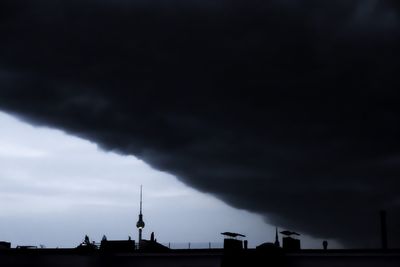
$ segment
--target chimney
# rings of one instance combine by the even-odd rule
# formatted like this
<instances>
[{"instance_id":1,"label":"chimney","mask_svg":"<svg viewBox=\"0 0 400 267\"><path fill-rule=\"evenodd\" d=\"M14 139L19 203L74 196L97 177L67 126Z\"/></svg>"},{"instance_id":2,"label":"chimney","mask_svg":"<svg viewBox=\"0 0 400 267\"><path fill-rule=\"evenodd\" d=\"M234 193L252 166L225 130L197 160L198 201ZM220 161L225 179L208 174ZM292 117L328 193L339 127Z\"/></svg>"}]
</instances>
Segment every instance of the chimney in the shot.
<instances>
[{"instance_id":1,"label":"chimney","mask_svg":"<svg viewBox=\"0 0 400 267\"><path fill-rule=\"evenodd\" d=\"M387 249L387 234L386 217L386 212L385 210L381 210L380 213L380 217L381 231L381 235L382 249Z\"/></svg>"}]
</instances>

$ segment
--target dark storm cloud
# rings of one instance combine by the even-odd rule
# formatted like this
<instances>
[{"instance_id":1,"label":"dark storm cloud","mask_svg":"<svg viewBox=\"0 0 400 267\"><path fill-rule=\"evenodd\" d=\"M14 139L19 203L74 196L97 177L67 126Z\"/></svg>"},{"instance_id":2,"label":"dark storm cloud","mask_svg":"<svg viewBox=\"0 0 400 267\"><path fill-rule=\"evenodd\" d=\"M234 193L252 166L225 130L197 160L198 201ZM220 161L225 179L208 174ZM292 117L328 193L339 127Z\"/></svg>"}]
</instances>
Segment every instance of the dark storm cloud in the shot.
<instances>
[{"instance_id":1,"label":"dark storm cloud","mask_svg":"<svg viewBox=\"0 0 400 267\"><path fill-rule=\"evenodd\" d=\"M397 70L400 60L399 7L396 1L163 1L84 1L4 1L0 2L0 49L0 107L36 124L50 125L94 141L104 148L138 156L156 168L175 174L183 181L200 190L214 194L231 205L263 214L271 223L322 238L337 238L348 245L378 246L378 210L388 209L392 245L400 245L400 230L392 226L400 223L400 194L398 178L400 171L400 113Z\"/></svg>"}]
</instances>

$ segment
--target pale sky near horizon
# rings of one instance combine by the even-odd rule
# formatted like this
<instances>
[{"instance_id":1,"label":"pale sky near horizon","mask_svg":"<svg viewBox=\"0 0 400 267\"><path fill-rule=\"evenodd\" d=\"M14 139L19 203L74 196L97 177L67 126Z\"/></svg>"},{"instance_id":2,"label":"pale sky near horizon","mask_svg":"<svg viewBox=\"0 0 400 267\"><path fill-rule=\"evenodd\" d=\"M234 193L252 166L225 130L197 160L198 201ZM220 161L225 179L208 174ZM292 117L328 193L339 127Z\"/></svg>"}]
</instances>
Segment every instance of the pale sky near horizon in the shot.
<instances>
[{"instance_id":1,"label":"pale sky near horizon","mask_svg":"<svg viewBox=\"0 0 400 267\"><path fill-rule=\"evenodd\" d=\"M144 162L132 156L125 156L99 149L96 144L67 134L61 131L44 127L35 127L0 111L0 241L10 241L13 247L20 245L44 245L48 247L76 247L87 233L96 242L100 241L104 233L110 239L126 239L130 236L137 240L137 231L135 225L138 218L140 184L143 184L144 196L143 214L145 223L144 238L148 238L153 230L160 243L215 242L223 242L223 237L219 234L227 230L246 234L251 248L265 242L273 242L276 228L267 224L262 217L256 214L230 207L211 195L197 191L181 182L172 175L152 169ZM302 248L319 248L322 240L302 236ZM330 247L340 246L334 241L330 241Z\"/></svg>"}]
</instances>

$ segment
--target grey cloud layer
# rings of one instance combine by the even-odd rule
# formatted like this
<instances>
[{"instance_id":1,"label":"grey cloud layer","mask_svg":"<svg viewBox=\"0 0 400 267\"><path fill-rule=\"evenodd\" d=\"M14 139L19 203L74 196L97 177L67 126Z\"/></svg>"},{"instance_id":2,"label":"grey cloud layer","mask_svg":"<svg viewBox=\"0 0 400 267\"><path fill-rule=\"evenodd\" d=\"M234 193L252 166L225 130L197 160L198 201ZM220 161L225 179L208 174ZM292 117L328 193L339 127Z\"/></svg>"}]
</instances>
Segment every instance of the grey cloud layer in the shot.
<instances>
[{"instance_id":1,"label":"grey cloud layer","mask_svg":"<svg viewBox=\"0 0 400 267\"><path fill-rule=\"evenodd\" d=\"M97 142L104 148L138 156L155 167L177 175L181 180L198 189L212 193L234 206L262 213L272 223L323 238L336 238L349 245L378 246L378 210L384 208L390 212L390 222L395 225L400 223L399 181L399 104L397 69L400 62L398 8L396 1L272 1L231 2L220 1L202 6L200 2L178 1L154 1L150 3L94 1L42 1L38 4L22 5L20 1L1 1L0 107L35 123L50 125ZM400 245L400 230L392 227L392 244Z\"/></svg>"}]
</instances>

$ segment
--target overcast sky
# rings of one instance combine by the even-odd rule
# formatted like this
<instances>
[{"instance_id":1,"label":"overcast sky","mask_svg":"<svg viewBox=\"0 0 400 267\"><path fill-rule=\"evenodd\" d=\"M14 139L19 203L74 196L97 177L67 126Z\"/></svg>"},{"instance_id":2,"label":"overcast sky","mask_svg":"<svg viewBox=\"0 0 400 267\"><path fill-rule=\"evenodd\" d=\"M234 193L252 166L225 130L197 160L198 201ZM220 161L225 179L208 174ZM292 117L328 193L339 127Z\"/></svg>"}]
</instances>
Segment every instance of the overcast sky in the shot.
<instances>
[{"instance_id":1,"label":"overcast sky","mask_svg":"<svg viewBox=\"0 0 400 267\"><path fill-rule=\"evenodd\" d=\"M126 239L130 236L137 241L136 222L138 218L140 184L144 184L144 220L146 224L144 231L145 238L149 238L150 233L154 231L159 242L175 242L177 246L183 247L188 242L200 242L199 246L207 246L206 242L216 242L215 246L220 246L223 239L220 233L226 231L234 231L246 234L251 246L274 240L274 227L266 224L260 215L232 208L208 194L201 193L179 182L174 176L152 169L144 162L132 156L125 156L102 151L93 143L64 133L58 130L41 127L34 127L2 112L0 116L0 240L10 241L14 247L18 245L45 245L49 247L74 247L80 243L86 233L98 243L104 234L110 239ZM311 247L320 246L320 242L306 237L303 245Z\"/></svg>"},{"instance_id":2,"label":"overcast sky","mask_svg":"<svg viewBox=\"0 0 400 267\"><path fill-rule=\"evenodd\" d=\"M393 0L274 0L264 1L218 0L212 1L182 0L42 0L38 1L2 0L0 7L0 109L32 125L50 127L92 142L100 148L94 158L112 157L111 165L94 163L93 157L87 157L90 163L113 169L121 163L111 151L128 157L121 160L131 165L129 156L135 156L156 170L168 173L191 188L209 194L200 196L212 201L212 195L232 207L254 213L274 225L329 240L337 239L346 247L364 247L375 248L380 245L379 210L386 209L388 213L389 247L400 247L400 104L398 70L400 66L400 4ZM10 179L5 188L18 188L28 197L33 186L45 195L60 198L72 194L74 202L84 195L94 198L84 216L68 216L75 221L94 215L93 201L99 205L108 197L119 205L134 204L135 200L121 201L126 194L137 200L138 189L126 192L126 183L136 180L135 171L128 170L132 177L118 176L112 171L102 170L97 174L98 167L87 168L80 156L94 154L71 151L73 141L59 141L62 146L46 145L41 149L18 145L19 149L5 149L5 153L29 156L28 166L45 172L36 175L32 186L14 184L30 177L34 171L21 168L11 170L18 178ZM159 187L164 193L184 187L170 176L177 184L173 190L161 182L153 186L141 181L135 182L133 189L144 183L147 198ZM198 209L207 201L203 200L189 202L185 196L186 217L197 222ZM57 162L48 164L53 170L30 163L55 159L48 154L56 154ZM56 146L68 150L55 153L46 150ZM162 233L181 234L183 227L177 231L155 231ZM229 209L222 209L209 212L222 215ZM90 183L94 178L97 186L83 190ZM151 217L149 202L146 207L146 219ZM57 185L64 189L70 188L76 193L64 193ZM133 216L130 222L135 223L134 212L119 211ZM175 215L171 217L182 223L182 215ZM199 215L203 221L216 217ZM258 216L250 222L263 222ZM223 216L218 222L224 222L229 216ZM59 183L53 182L54 177L63 180ZM72 167L59 166L64 162ZM84 172L89 178L81 179Z\"/></svg>"}]
</instances>

